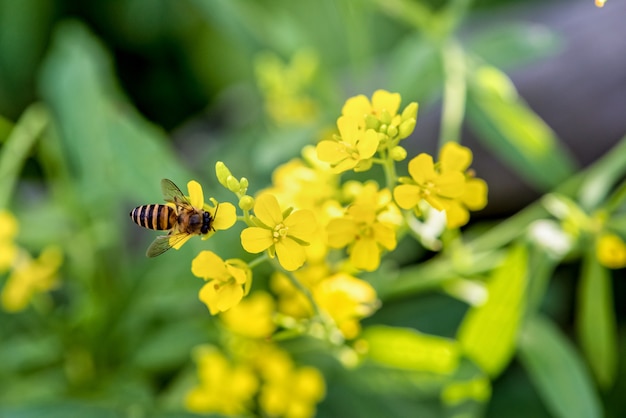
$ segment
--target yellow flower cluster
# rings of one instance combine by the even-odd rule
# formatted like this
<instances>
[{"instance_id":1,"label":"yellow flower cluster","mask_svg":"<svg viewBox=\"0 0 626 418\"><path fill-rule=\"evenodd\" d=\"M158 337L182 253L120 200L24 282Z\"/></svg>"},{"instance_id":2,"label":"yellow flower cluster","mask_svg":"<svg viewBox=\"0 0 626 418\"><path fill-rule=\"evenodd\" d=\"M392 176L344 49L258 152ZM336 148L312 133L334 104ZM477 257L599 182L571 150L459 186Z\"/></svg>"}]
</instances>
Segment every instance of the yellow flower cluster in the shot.
<instances>
[{"instance_id":1,"label":"yellow flower cluster","mask_svg":"<svg viewBox=\"0 0 626 418\"><path fill-rule=\"evenodd\" d=\"M49 246L44 249L37 258L33 258L25 249L19 247L14 241L18 231L18 223L14 216L8 211L0 211L0 274L10 272L0 295L0 299L3 309L8 312L17 312L26 308L34 297L38 294L44 293L54 288L57 284L57 274L63 260L63 256L59 248L55 246Z\"/></svg>"},{"instance_id":2,"label":"yellow flower cluster","mask_svg":"<svg viewBox=\"0 0 626 418\"><path fill-rule=\"evenodd\" d=\"M237 258L224 260L212 251L202 251L192 260L191 273L206 281L198 296L213 315L219 314L222 323L231 336L223 348L227 355L215 348L201 349L197 357L199 383L187 396L187 406L191 411L230 414L245 414L258 408L267 416L305 417L315 415L315 405L324 397L324 382L319 371L310 367L296 367L287 354L272 343L271 337L277 333L285 335L305 334L337 344L358 338L361 330L360 321L374 312L380 304L374 287L359 275L377 270L386 254L395 250L401 237L410 232L423 243L437 237L420 237L431 219L445 217L448 228L456 228L468 223L470 210L481 210L486 204L487 187L484 181L476 178L470 168L473 153L467 148L451 142L442 147L436 163L429 154L419 154L408 163L409 177L396 176L396 164L408 156L400 142L410 136L416 124L418 105L412 102L400 111L400 94L377 90L370 99L362 95L347 100L337 121L337 133L303 149L302 157L292 160L274 170L271 186L254 196L248 194L248 179L235 177L222 161L215 164L218 182L236 196L238 209L232 204L210 199L211 205L205 204L201 186L193 181L188 184L190 203L210 213L214 231L226 230L239 221L245 224L240 236L242 250L259 256L249 261ZM246 298L252 287L253 269L262 262L269 262L274 271L269 286L274 295L256 292ZM377 165L381 166L385 177L383 187L364 173ZM366 178L341 182L341 173L351 170Z\"/></svg>"},{"instance_id":3,"label":"yellow flower cluster","mask_svg":"<svg viewBox=\"0 0 626 418\"><path fill-rule=\"evenodd\" d=\"M317 405L325 396L325 384L322 374L318 369L308 366L298 367L287 353L266 339L276 329L273 321L274 307L273 297L263 292L256 292L221 316L223 325L234 335L226 349L230 354L228 357L215 347L209 346L198 347L195 355L197 367L198 384L187 393L186 406L191 412L206 413L219 413L227 415L241 415L256 410L262 411L262 416L301 417L311 417L315 415Z\"/></svg>"}]
</instances>

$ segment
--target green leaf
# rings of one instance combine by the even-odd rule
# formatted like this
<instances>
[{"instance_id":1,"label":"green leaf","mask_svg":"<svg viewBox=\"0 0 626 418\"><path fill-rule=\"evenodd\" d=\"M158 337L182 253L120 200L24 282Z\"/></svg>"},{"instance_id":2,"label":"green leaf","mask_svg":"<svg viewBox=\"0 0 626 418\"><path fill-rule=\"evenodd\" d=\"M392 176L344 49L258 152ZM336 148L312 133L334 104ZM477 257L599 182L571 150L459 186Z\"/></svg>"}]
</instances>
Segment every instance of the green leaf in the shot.
<instances>
[{"instance_id":1,"label":"green leaf","mask_svg":"<svg viewBox=\"0 0 626 418\"><path fill-rule=\"evenodd\" d=\"M616 379L618 357L617 336L617 330L613 302L613 294L611 284L610 272L598 262L594 251L588 251L584 259L578 290L577 328L579 341L583 352L599 385L604 388L610 387Z\"/></svg>"},{"instance_id":2,"label":"green leaf","mask_svg":"<svg viewBox=\"0 0 626 418\"><path fill-rule=\"evenodd\" d=\"M468 120L473 129L479 134L479 139L510 166L531 185L540 190L546 191L555 187L574 174L576 165L570 153L561 143L549 126L522 101L509 78L496 68L482 66L474 72L468 92L467 110Z\"/></svg>"},{"instance_id":3,"label":"green leaf","mask_svg":"<svg viewBox=\"0 0 626 418\"><path fill-rule=\"evenodd\" d=\"M584 364L572 345L548 319L537 316L527 322L521 334L519 349L519 357L549 410L557 417L570 418L593 418L602 416L600 402L594 390L591 378L588 374Z\"/></svg>"},{"instance_id":4,"label":"green leaf","mask_svg":"<svg viewBox=\"0 0 626 418\"><path fill-rule=\"evenodd\" d=\"M475 362L488 374L493 377L498 375L506 366L514 353L518 330L524 309L526 298L527 266L528 255L524 246L516 246L511 248L502 265L497 268L487 282L488 300L482 305L470 308L460 326L458 333L458 339L466 355Z\"/></svg>"},{"instance_id":5,"label":"green leaf","mask_svg":"<svg viewBox=\"0 0 626 418\"><path fill-rule=\"evenodd\" d=\"M368 357L377 363L393 367L412 370L429 372L446 375L453 373L458 367L460 350L458 344L452 340L436 336L424 334L411 329L380 326L373 326L368 328L363 332L362 337L368 344Z\"/></svg>"}]
</instances>

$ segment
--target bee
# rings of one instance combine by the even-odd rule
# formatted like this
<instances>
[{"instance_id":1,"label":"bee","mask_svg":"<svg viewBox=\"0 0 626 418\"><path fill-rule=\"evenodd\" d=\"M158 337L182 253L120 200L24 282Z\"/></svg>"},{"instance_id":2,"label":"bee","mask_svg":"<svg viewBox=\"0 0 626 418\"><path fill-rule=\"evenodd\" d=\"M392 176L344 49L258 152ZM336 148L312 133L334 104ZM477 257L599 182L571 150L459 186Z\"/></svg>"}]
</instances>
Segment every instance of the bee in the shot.
<instances>
[{"instance_id":1,"label":"bee","mask_svg":"<svg viewBox=\"0 0 626 418\"><path fill-rule=\"evenodd\" d=\"M195 208L189 200L171 180L163 179L160 184L165 201L174 205L158 204L143 205L133 209L130 213L131 219L138 225L151 230L169 230L168 234L157 237L148 248L146 253L147 257L156 257L177 244L190 235L205 235L214 230L213 226L214 216L201 208Z\"/></svg>"}]
</instances>

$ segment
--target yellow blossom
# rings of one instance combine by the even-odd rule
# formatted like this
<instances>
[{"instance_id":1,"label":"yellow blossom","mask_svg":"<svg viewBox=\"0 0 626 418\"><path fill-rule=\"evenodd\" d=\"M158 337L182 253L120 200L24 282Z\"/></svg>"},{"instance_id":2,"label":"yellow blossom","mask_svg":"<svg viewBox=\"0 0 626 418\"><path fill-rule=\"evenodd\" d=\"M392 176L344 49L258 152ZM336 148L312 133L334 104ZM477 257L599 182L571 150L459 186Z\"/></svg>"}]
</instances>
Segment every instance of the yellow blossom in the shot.
<instances>
[{"instance_id":1,"label":"yellow blossom","mask_svg":"<svg viewBox=\"0 0 626 418\"><path fill-rule=\"evenodd\" d=\"M249 290L252 278L252 274L250 269L244 261L236 259L223 260L213 252L209 251L202 251L196 256L192 262L192 273L196 276L202 278L208 282L200 289L199 296L200 300L205 303L212 315L229 310L240 302L243 297Z\"/></svg>"},{"instance_id":2,"label":"yellow blossom","mask_svg":"<svg viewBox=\"0 0 626 418\"><path fill-rule=\"evenodd\" d=\"M330 220L327 226L328 246L335 248L341 248L347 246L351 264L356 268L368 271L376 270L380 263L382 249L393 250L396 246L396 236L395 229L388 223L380 221L377 217L376 208L366 204L354 204L349 207L343 217Z\"/></svg>"},{"instance_id":3,"label":"yellow blossom","mask_svg":"<svg viewBox=\"0 0 626 418\"><path fill-rule=\"evenodd\" d=\"M395 147L401 139L408 137L414 129L416 122L418 106L417 103L413 102L406 106L402 113L398 115L401 99L400 93L391 93L385 90L378 90L373 93L371 102L365 95L358 95L347 100L342 110L342 116L348 116L356 122L359 129L373 129L378 133L379 143L379 149L389 148L390 149Z\"/></svg>"},{"instance_id":4,"label":"yellow blossom","mask_svg":"<svg viewBox=\"0 0 626 418\"><path fill-rule=\"evenodd\" d=\"M198 369L198 385L188 392L185 399L186 408L192 412L201 413L217 413L229 415L240 415L250 413L253 402L253 398L258 390L259 384L256 374L247 365L233 365L215 348L208 346L204 346L195 350L194 356Z\"/></svg>"},{"instance_id":5,"label":"yellow blossom","mask_svg":"<svg viewBox=\"0 0 626 418\"><path fill-rule=\"evenodd\" d=\"M597 239L596 246L596 255L599 262L606 267L613 269L617 269L626 267L626 244L618 235L612 234L603 234Z\"/></svg>"},{"instance_id":6,"label":"yellow blossom","mask_svg":"<svg viewBox=\"0 0 626 418\"><path fill-rule=\"evenodd\" d=\"M30 302L34 295L48 291L55 287L57 283L57 273L63 258L61 250L57 247L51 246L45 248L41 253L37 259L32 259L29 254L23 252L19 255L14 263L13 268L6 282L1 295L1 300L3 309L9 312L16 312L24 309Z\"/></svg>"},{"instance_id":7,"label":"yellow blossom","mask_svg":"<svg viewBox=\"0 0 626 418\"><path fill-rule=\"evenodd\" d=\"M352 117L342 116L337 121L337 126L340 133L331 140L322 140L317 145L317 155L320 160L330 163L333 170L337 173L353 169L357 171L362 171L368 168L372 164L369 160L376 152L379 142L376 132L372 129L364 130L359 129L359 124L358 120Z\"/></svg>"},{"instance_id":8,"label":"yellow blossom","mask_svg":"<svg viewBox=\"0 0 626 418\"><path fill-rule=\"evenodd\" d=\"M312 211L304 209L285 214L281 211L276 197L270 194L262 194L256 200L254 208L254 221L257 226L244 229L241 234L241 243L246 252L257 253L268 250L271 257L277 256L279 262L285 270L294 271L303 265L306 259L306 254L303 246L307 245L313 239L313 235L317 227L316 221Z\"/></svg>"},{"instance_id":9,"label":"yellow blossom","mask_svg":"<svg viewBox=\"0 0 626 418\"><path fill-rule=\"evenodd\" d=\"M275 195L282 204L299 209L305 209L318 210L324 203L335 195L338 187L339 176L330 170L328 164L321 161L317 158L314 147L308 145L302 150L303 158L294 159L280 166L274 170L272 177L273 186L263 191Z\"/></svg>"},{"instance_id":10,"label":"yellow blossom","mask_svg":"<svg viewBox=\"0 0 626 418\"><path fill-rule=\"evenodd\" d=\"M202 235L202 239L205 240L211 237L215 231L228 229L234 225L236 221L236 208L230 202L219 203L211 198L212 206L205 203L203 191L201 185L197 182L193 180L187 183L189 201L194 209L208 211L212 218L211 229L208 233ZM170 240L171 248L180 249L193 235L187 235L181 239L176 235L171 235ZM174 206L173 202L168 205Z\"/></svg>"},{"instance_id":11,"label":"yellow blossom","mask_svg":"<svg viewBox=\"0 0 626 418\"><path fill-rule=\"evenodd\" d=\"M465 171L471 163L472 155L470 150L455 143L447 143L441 150L439 163L435 165L431 156L423 153L412 159L409 163L409 169L410 179L403 179L401 184L394 189L394 197L398 205L404 209L414 209L419 212L419 202L423 199L438 211L445 210L448 228L455 228L466 224L469 219L468 209L477 210L484 208L487 201L487 185L483 180L474 178L466 175Z\"/></svg>"},{"instance_id":12,"label":"yellow blossom","mask_svg":"<svg viewBox=\"0 0 626 418\"><path fill-rule=\"evenodd\" d=\"M325 396L325 384L322 374L315 368L307 366L296 368L292 361L283 351L269 346L262 356L263 361L259 364L264 381L259 394L259 405L265 414L269 416L279 416L293 418L303 418L315 416L316 406Z\"/></svg>"},{"instance_id":13,"label":"yellow blossom","mask_svg":"<svg viewBox=\"0 0 626 418\"><path fill-rule=\"evenodd\" d=\"M267 292L257 291L237 305L228 311L223 313L220 317L228 329L237 334L251 338L268 338L274 331L276 326L273 320L273 316L275 309L274 300Z\"/></svg>"},{"instance_id":14,"label":"yellow blossom","mask_svg":"<svg viewBox=\"0 0 626 418\"><path fill-rule=\"evenodd\" d=\"M313 290L313 296L320 309L329 314L347 339L353 339L359 334L360 330L359 319L363 318L372 314L378 306L378 302L376 292L370 284L364 281L344 273L338 273L318 283Z\"/></svg>"}]
</instances>

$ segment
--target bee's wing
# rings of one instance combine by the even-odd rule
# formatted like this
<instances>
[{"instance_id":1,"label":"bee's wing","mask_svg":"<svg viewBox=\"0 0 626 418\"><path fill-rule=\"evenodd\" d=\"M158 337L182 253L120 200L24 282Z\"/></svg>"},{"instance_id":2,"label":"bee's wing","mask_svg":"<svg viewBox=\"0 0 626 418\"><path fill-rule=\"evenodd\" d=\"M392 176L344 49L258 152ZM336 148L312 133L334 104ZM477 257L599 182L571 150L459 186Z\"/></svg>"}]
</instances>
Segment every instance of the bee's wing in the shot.
<instances>
[{"instance_id":1,"label":"bee's wing","mask_svg":"<svg viewBox=\"0 0 626 418\"><path fill-rule=\"evenodd\" d=\"M165 201L170 202L176 204L185 203L191 205L188 199L184 195L181 191L171 180L167 179L162 179L161 184L162 193Z\"/></svg>"},{"instance_id":2,"label":"bee's wing","mask_svg":"<svg viewBox=\"0 0 626 418\"><path fill-rule=\"evenodd\" d=\"M173 235L166 235L158 236L151 244L148 248L146 254L147 257L155 257L162 254L178 243L190 234L184 233L178 233Z\"/></svg>"}]
</instances>

